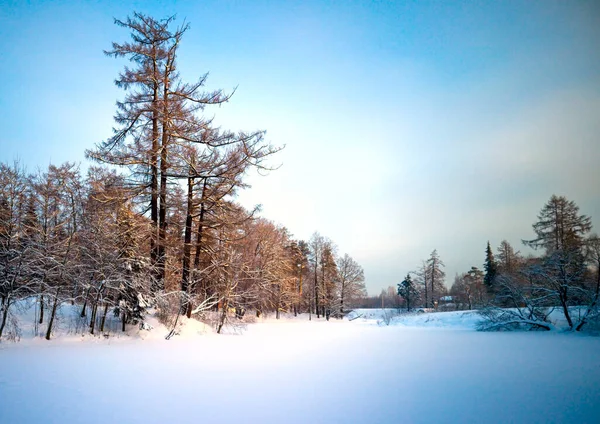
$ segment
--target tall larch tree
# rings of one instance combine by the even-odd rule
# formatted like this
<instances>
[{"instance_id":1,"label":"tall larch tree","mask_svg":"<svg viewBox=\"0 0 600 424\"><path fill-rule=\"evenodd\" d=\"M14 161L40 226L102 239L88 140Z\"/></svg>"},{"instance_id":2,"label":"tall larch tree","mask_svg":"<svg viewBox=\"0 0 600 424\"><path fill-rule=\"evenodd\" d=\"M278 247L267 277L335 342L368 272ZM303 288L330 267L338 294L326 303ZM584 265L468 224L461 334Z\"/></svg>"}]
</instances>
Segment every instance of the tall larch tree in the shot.
<instances>
[{"instance_id":1,"label":"tall larch tree","mask_svg":"<svg viewBox=\"0 0 600 424\"><path fill-rule=\"evenodd\" d=\"M546 293L553 293L556 299L561 306L567 322L572 329L575 325L569 307L578 303L578 293L583 289L586 266L584 253L585 237L592 227L591 220L587 215L580 215L578 206L564 197L553 195L544 206L538 216L538 220L532 225L537 238L524 242L525 244L536 249L542 248L546 252L539 273L544 281Z\"/></svg>"},{"instance_id":2,"label":"tall larch tree","mask_svg":"<svg viewBox=\"0 0 600 424\"><path fill-rule=\"evenodd\" d=\"M444 289L444 285L445 273L443 269L445 265L440 258L438 253L436 249L434 249L431 254L429 259L427 261L427 265L426 274L428 277L430 285L431 307L435 307L436 303L436 291L439 298L439 293Z\"/></svg>"}]
</instances>

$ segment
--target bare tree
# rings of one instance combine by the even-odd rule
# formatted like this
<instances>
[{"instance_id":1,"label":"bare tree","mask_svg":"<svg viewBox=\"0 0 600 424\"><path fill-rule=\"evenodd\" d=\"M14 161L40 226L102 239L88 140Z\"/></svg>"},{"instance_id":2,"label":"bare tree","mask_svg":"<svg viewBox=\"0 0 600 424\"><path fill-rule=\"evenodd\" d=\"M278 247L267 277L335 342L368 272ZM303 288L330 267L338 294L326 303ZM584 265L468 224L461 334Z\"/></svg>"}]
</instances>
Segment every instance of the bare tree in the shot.
<instances>
[{"instance_id":1,"label":"bare tree","mask_svg":"<svg viewBox=\"0 0 600 424\"><path fill-rule=\"evenodd\" d=\"M511 274L511 273L515 272L520 265L521 258L518 251L516 253L513 248L507 240L503 240L497 250L498 252L498 268L499 273Z\"/></svg>"},{"instance_id":2,"label":"bare tree","mask_svg":"<svg viewBox=\"0 0 600 424\"><path fill-rule=\"evenodd\" d=\"M26 177L23 169L17 161L11 166L0 163L0 337L1 339L9 319L11 306L21 297L32 294L34 288L31 283L31 271L29 267L31 254L35 246L35 241L29 237L31 233L27 226L36 224L27 220L32 218L30 209L22 210L25 203L30 204L27 200L26 191Z\"/></svg>"},{"instance_id":3,"label":"bare tree","mask_svg":"<svg viewBox=\"0 0 600 424\"><path fill-rule=\"evenodd\" d=\"M364 281L365 281L363 269L354 259L347 254L337 259L337 266L339 282L339 300L340 314L344 316L345 312L344 307L351 307L357 299L363 298L367 295Z\"/></svg>"},{"instance_id":4,"label":"bare tree","mask_svg":"<svg viewBox=\"0 0 600 424\"><path fill-rule=\"evenodd\" d=\"M309 305L309 309L315 313L319 319L320 315L320 293L322 292L321 285L319 282L319 263L321 262L322 258L325 241L324 237L317 232L315 232L311 237L309 244L311 255L312 268L311 269L312 276L311 277L311 291L314 301L313 305Z\"/></svg>"}]
</instances>

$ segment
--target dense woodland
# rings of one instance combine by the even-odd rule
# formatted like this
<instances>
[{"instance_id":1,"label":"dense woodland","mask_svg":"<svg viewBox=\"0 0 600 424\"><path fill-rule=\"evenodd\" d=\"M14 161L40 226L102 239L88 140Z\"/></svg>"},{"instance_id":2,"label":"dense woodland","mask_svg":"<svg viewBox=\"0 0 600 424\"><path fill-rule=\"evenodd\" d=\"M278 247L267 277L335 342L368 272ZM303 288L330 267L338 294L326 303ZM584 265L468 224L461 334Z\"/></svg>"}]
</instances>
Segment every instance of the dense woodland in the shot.
<instances>
[{"instance_id":1,"label":"dense woodland","mask_svg":"<svg viewBox=\"0 0 600 424\"><path fill-rule=\"evenodd\" d=\"M45 328L45 337L50 340L58 306L66 302L81 305L81 316L89 318L89 333L102 332L108 313L121 318L123 332L127 325L142 323L147 310L153 307L167 324L175 326L179 316L201 318L207 310L218 316L216 324L218 333L229 320L242 317L248 309L259 315L263 312L307 312L318 317L340 316L366 294L362 267L348 255L339 255L334 243L316 232L309 241L295 240L285 228L257 216L258 208L248 211L234 201L238 191L248 187L244 179L249 170L270 171L266 161L280 150L265 141L265 132L232 132L216 127L204 109L230 101L232 93L204 90L207 73L191 84L180 75L177 65L179 47L189 26L176 26L173 18L158 20L136 13L130 18L115 23L130 32L130 41L114 43L105 55L128 60L115 82L126 94L117 104L113 135L85 153L94 163L83 176L78 165L67 163L30 173L17 162L0 164L0 338L11 320L15 304L24 299L36 299L36 321Z\"/></svg>"}]
</instances>

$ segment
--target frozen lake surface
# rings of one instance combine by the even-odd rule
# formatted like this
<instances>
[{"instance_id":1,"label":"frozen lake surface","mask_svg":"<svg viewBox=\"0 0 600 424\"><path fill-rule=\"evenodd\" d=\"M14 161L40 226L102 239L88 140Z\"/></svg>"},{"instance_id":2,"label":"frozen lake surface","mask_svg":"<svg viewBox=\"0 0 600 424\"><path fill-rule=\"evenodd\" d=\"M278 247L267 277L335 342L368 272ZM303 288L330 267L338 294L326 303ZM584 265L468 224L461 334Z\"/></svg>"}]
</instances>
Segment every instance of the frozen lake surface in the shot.
<instances>
[{"instance_id":1,"label":"frozen lake surface","mask_svg":"<svg viewBox=\"0 0 600 424\"><path fill-rule=\"evenodd\" d=\"M178 337L172 339L73 341L62 341L4 344L0 348L0 423L105 423L109 422L289 423L589 423L600 423L600 338L570 334L533 332L511 333L481 333L465 327L380 326L373 320L314 322L298 319L250 324L242 335Z\"/></svg>"}]
</instances>

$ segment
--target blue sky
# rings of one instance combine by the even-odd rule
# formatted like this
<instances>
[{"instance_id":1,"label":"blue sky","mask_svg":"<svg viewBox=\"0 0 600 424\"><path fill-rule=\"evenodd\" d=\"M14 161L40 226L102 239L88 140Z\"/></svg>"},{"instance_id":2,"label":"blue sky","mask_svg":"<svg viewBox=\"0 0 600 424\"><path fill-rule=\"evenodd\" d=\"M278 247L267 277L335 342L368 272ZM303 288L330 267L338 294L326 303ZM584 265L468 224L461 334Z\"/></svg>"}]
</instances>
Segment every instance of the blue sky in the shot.
<instances>
[{"instance_id":1,"label":"blue sky","mask_svg":"<svg viewBox=\"0 0 600 424\"><path fill-rule=\"evenodd\" d=\"M238 197L244 205L263 204L263 215L284 225L298 238L308 239L315 229L337 243L339 253L349 253L363 265L371 294L396 283L436 247L446 264L449 286L455 274L482 264L487 240L495 247L505 238L521 251L520 240L532 237L531 223L553 192L574 200L596 223L600 217L600 166L600 8L595 1L416 2L323 1L117 2L3 2L0 6L0 48L3 65L0 69L0 161L20 158L29 168L67 161L84 161L83 150L110 136L115 101L124 95L112 83L124 63L102 55L112 41L126 40L128 34L113 24L112 17L123 18L134 10L160 17L173 14L192 23L179 53L181 74L190 81L209 71L208 88L238 89L230 104L209 111L223 127L238 130L266 129L269 142L287 146L275 161L281 168L267 177L249 176L253 187Z\"/></svg>"}]
</instances>

